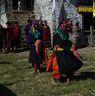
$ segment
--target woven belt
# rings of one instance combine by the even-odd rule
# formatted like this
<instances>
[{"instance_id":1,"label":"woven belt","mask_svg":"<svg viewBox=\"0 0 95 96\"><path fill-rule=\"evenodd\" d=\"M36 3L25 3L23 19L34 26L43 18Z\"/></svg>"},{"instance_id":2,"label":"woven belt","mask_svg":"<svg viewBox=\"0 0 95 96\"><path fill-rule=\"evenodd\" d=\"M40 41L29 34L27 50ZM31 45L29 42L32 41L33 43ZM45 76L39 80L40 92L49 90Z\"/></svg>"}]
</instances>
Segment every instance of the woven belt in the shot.
<instances>
[{"instance_id":1,"label":"woven belt","mask_svg":"<svg viewBox=\"0 0 95 96\"><path fill-rule=\"evenodd\" d=\"M54 47L54 51L63 51L65 49L63 48L58 47L57 49L55 48Z\"/></svg>"}]
</instances>

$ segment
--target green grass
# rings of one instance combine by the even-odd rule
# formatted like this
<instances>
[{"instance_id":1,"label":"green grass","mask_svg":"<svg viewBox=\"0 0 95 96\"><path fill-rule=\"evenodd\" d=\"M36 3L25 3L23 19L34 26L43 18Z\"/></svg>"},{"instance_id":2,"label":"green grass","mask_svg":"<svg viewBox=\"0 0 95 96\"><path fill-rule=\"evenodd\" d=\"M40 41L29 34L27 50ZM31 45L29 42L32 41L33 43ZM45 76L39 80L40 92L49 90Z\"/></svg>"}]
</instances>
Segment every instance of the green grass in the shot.
<instances>
[{"instance_id":1,"label":"green grass","mask_svg":"<svg viewBox=\"0 0 95 96\"><path fill-rule=\"evenodd\" d=\"M32 66L27 63L28 59L29 52L25 52L13 54L12 53L6 54L0 54L0 86L1 87L3 86L5 89L3 89L4 92L1 93L3 93L5 92L6 87L8 89L12 92L16 94L18 96L95 96L95 52L94 50L95 48L83 48L85 49L80 49L79 51L83 58L84 65L83 66L79 71L79 72L74 79L74 80L71 81L69 85L65 82L61 83L57 82L56 84L52 84L52 80L51 73L44 73L46 72L34 74L33 71ZM6 95L2 95L0 92L0 96L15 96L13 95L9 95L6 91ZM2 89L0 88L0 90Z\"/></svg>"}]
</instances>

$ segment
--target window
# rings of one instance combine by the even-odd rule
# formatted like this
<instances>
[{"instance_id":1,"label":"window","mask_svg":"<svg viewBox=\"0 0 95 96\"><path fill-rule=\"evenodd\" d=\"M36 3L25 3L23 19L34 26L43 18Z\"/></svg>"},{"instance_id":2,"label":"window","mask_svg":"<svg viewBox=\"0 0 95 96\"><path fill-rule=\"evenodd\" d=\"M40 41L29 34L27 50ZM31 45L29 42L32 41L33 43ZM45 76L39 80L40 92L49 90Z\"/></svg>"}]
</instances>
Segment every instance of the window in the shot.
<instances>
[{"instance_id":1,"label":"window","mask_svg":"<svg viewBox=\"0 0 95 96\"><path fill-rule=\"evenodd\" d=\"M78 6L79 5L84 5L93 6L93 0L76 0Z\"/></svg>"},{"instance_id":2,"label":"window","mask_svg":"<svg viewBox=\"0 0 95 96\"><path fill-rule=\"evenodd\" d=\"M19 0L14 0L12 1L13 5L13 10L18 10L18 4Z\"/></svg>"},{"instance_id":3,"label":"window","mask_svg":"<svg viewBox=\"0 0 95 96\"><path fill-rule=\"evenodd\" d=\"M21 10L19 9L24 10L33 10L34 8L34 0L12 0L13 6L13 10Z\"/></svg>"},{"instance_id":4,"label":"window","mask_svg":"<svg viewBox=\"0 0 95 96\"><path fill-rule=\"evenodd\" d=\"M24 0L24 9L27 10L33 10L34 8L34 0Z\"/></svg>"}]
</instances>

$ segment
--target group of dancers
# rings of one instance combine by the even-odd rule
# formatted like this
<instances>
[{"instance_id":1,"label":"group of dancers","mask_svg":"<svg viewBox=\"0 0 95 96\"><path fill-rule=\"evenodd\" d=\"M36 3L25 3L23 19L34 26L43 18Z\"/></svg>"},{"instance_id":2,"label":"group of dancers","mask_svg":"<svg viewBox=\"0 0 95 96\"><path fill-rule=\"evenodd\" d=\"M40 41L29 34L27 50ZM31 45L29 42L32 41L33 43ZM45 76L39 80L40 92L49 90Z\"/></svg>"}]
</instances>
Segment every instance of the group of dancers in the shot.
<instances>
[{"instance_id":1,"label":"group of dancers","mask_svg":"<svg viewBox=\"0 0 95 96\"><path fill-rule=\"evenodd\" d=\"M72 30L72 20L67 18L65 19L63 19L60 23L58 27L54 32L53 35L53 49L52 53L50 57L49 58L47 54L48 52L46 50L46 43L44 43L44 41L41 35L41 30L40 33L37 26L33 26L31 27L31 31L32 43L29 56L29 64L30 62L33 66L34 70L34 72L38 72L39 71L40 73L43 67L43 64L46 64L46 72L52 72L52 76L53 80L58 81L60 81L63 74L66 74L67 78L68 83L69 82L69 78L73 75L74 75L74 72L81 68L82 64L83 65L80 54L77 51L77 45L73 43L73 42L69 40L69 34L71 34Z\"/></svg>"}]
</instances>

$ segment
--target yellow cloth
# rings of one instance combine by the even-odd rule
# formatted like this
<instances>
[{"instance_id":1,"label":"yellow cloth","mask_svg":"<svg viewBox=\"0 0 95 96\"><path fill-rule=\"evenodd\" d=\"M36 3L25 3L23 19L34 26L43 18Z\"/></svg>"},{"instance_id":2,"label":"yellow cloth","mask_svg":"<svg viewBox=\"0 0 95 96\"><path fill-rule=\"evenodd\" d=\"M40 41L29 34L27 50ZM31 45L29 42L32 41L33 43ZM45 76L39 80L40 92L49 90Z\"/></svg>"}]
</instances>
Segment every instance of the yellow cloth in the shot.
<instances>
[{"instance_id":1,"label":"yellow cloth","mask_svg":"<svg viewBox=\"0 0 95 96\"><path fill-rule=\"evenodd\" d=\"M35 29L32 25L32 32L35 32Z\"/></svg>"},{"instance_id":2,"label":"yellow cloth","mask_svg":"<svg viewBox=\"0 0 95 96\"><path fill-rule=\"evenodd\" d=\"M93 6L77 6L77 11L80 12L93 12Z\"/></svg>"},{"instance_id":3,"label":"yellow cloth","mask_svg":"<svg viewBox=\"0 0 95 96\"><path fill-rule=\"evenodd\" d=\"M65 49L63 48L58 47L57 49L55 48L54 47L54 51L63 51Z\"/></svg>"}]
</instances>

